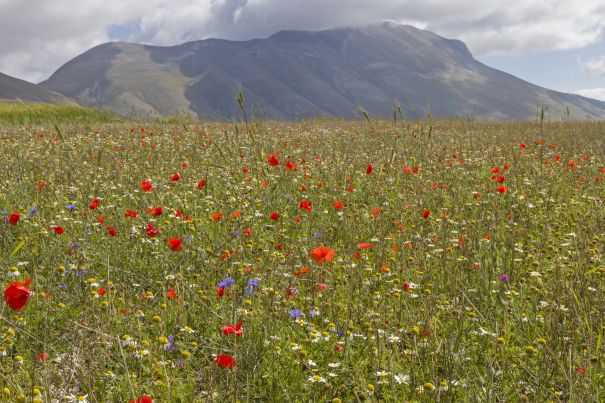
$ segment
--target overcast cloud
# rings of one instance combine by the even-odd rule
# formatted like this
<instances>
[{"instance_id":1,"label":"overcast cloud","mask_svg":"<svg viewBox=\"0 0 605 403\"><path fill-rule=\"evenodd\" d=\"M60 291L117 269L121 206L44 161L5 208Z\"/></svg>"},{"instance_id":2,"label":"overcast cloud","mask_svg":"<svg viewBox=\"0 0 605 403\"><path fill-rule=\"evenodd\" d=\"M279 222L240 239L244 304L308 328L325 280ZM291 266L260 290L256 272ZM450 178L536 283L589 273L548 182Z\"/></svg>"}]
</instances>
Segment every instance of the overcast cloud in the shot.
<instances>
[{"instance_id":1,"label":"overcast cloud","mask_svg":"<svg viewBox=\"0 0 605 403\"><path fill-rule=\"evenodd\" d=\"M386 20L410 23L433 31L443 36L463 40L475 55L529 52L580 48L603 41L605 37L605 2L601 0L533 0L506 2L499 0L226 0L68 0L0 0L0 72L36 82L45 79L62 64L93 46L111 40L127 40L159 45L177 44L185 41L215 37L230 39L247 39L268 36L281 29L323 29L337 26L363 24ZM585 71L593 70L597 72L605 59L599 59L595 54L594 65L585 65Z\"/></svg>"}]
</instances>

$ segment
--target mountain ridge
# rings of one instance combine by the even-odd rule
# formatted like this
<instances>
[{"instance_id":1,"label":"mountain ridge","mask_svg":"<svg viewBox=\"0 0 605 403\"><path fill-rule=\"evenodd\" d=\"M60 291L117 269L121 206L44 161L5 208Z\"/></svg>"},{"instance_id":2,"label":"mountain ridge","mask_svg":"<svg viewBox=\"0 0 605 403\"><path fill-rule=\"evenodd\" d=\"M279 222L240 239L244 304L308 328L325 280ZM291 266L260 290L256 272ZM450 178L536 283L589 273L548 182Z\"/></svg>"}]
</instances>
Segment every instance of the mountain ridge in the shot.
<instances>
[{"instance_id":1,"label":"mountain ridge","mask_svg":"<svg viewBox=\"0 0 605 403\"><path fill-rule=\"evenodd\" d=\"M203 118L228 119L238 116L238 106L234 99L240 88L244 91L248 107L269 118L290 119L321 116L350 118L356 116L360 107L375 115L389 115L397 103L412 117L421 117L429 113L438 116L473 116L480 119L505 120L524 120L534 117L538 108L545 107L553 117L605 119L605 102L545 89L485 65L476 60L463 42L413 27L386 22L358 27L343 27L318 31L283 30L263 39L236 41L213 38L164 47L121 42L111 42L94 47L64 64L40 86L77 100L88 106L108 108L122 114L140 116L165 116L183 113Z\"/></svg>"}]
</instances>

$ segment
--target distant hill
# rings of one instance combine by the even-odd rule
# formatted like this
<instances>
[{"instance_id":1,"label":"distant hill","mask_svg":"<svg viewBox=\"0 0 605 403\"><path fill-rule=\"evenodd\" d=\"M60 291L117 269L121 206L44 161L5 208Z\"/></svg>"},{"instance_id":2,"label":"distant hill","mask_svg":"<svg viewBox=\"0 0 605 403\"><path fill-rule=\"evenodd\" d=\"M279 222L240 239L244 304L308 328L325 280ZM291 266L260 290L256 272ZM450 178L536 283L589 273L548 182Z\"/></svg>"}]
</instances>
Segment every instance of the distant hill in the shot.
<instances>
[{"instance_id":1,"label":"distant hill","mask_svg":"<svg viewBox=\"0 0 605 403\"><path fill-rule=\"evenodd\" d=\"M1 73L0 74L0 100L32 102L71 105L69 104L75 105L75 102L58 93L49 90L23 80Z\"/></svg>"},{"instance_id":2,"label":"distant hill","mask_svg":"<svg viewBox=\"0 0 605 403\"><path fill-rule=\"evenodd\" d=\"M346 117L358 116L358 107L363 107L372 115L391 115L394 105L400 104L408 116L423 117L429 112L436 116L470 116L481 119L523 120L535 117L538 108L545 107L552 118L605 119L605 102L549 90L532 84L478 62L462 42L443 38L431 32L393 23L382 23L360 27L346 27L314 32L304 31L281 31L266 39L235 41L212 39L190 42L178 46L160 47L126 43L108 43L93 48L65 64L41 85L89 106L111 109L120 113L138 116L163 116L184 113L205 118L231 118L238 115L238 106L234 99L239 88L243 89L248 107L269 118L288 119L321 116Z\"/></svg>"}]
</instances>

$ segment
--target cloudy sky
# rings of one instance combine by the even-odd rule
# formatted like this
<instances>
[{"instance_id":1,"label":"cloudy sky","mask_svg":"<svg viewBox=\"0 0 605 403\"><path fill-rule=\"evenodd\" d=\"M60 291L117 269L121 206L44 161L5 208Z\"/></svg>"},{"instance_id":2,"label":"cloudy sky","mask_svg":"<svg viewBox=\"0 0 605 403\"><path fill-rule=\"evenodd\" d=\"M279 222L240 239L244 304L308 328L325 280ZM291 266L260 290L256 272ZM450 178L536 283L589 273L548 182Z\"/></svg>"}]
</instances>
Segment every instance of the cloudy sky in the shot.
<instances>
[{"instance_id":1,"label":"cloudy sky","mask_svg":"<svg viewBox=\"0 0 605 403\"><path fill-rule=\"evenodd\" d=\"M548 88L569 92L584 91L585 95L605 99L605 0L300 0L0 0L0 72L35 82L43 80L69 59L100 43L117 40L133 41L158 45L169 45L211 37L241 40L266 37L281 29L322 29L346 25L356 25L387 20L411 24L437 33L442 36L464 40L476 58L487 64Z\"/></svg>"}]
</instances>

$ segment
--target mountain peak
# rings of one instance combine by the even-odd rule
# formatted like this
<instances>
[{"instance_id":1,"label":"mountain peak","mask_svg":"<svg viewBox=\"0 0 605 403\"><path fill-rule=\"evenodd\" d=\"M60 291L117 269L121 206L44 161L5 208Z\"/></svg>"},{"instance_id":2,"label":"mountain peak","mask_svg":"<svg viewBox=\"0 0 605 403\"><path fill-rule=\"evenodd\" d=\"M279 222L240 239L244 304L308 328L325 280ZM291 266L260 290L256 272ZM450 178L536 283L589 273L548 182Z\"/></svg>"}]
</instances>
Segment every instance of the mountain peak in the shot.
<instances>
[{"instance_id":1,"label":"mountain peak","mask_svg":"<svg viewBox=\"0 0 605 403\"><path fill-rule=\"evenodd\" d=\"M561 118L568 107L572 116L582 120L588 115L597 118L605 118L605 103L541 88L489 67L475 60L464 43L454 39L447 39L429 31L388 21L378 23L314 31L288 30L280 31L267 38L242 41L207 39L170 47L142 46L131 44L106 44L90 50L64 65L42 85L47 88L77 99L90 106L110 108L120 113L141 116L184 113L206 118L221 119L237 117L240 112L234 99L240 88L245 91L248 108L267 118L290 119L315 116L356 117L360 106L375 115L389 116L395 104L401 104L409 117L421 117L430 112L436 116L471 116L484 119L527 119L533 117L537 108L548 106L551 114Z\"/></svg>"}]
</instances>

